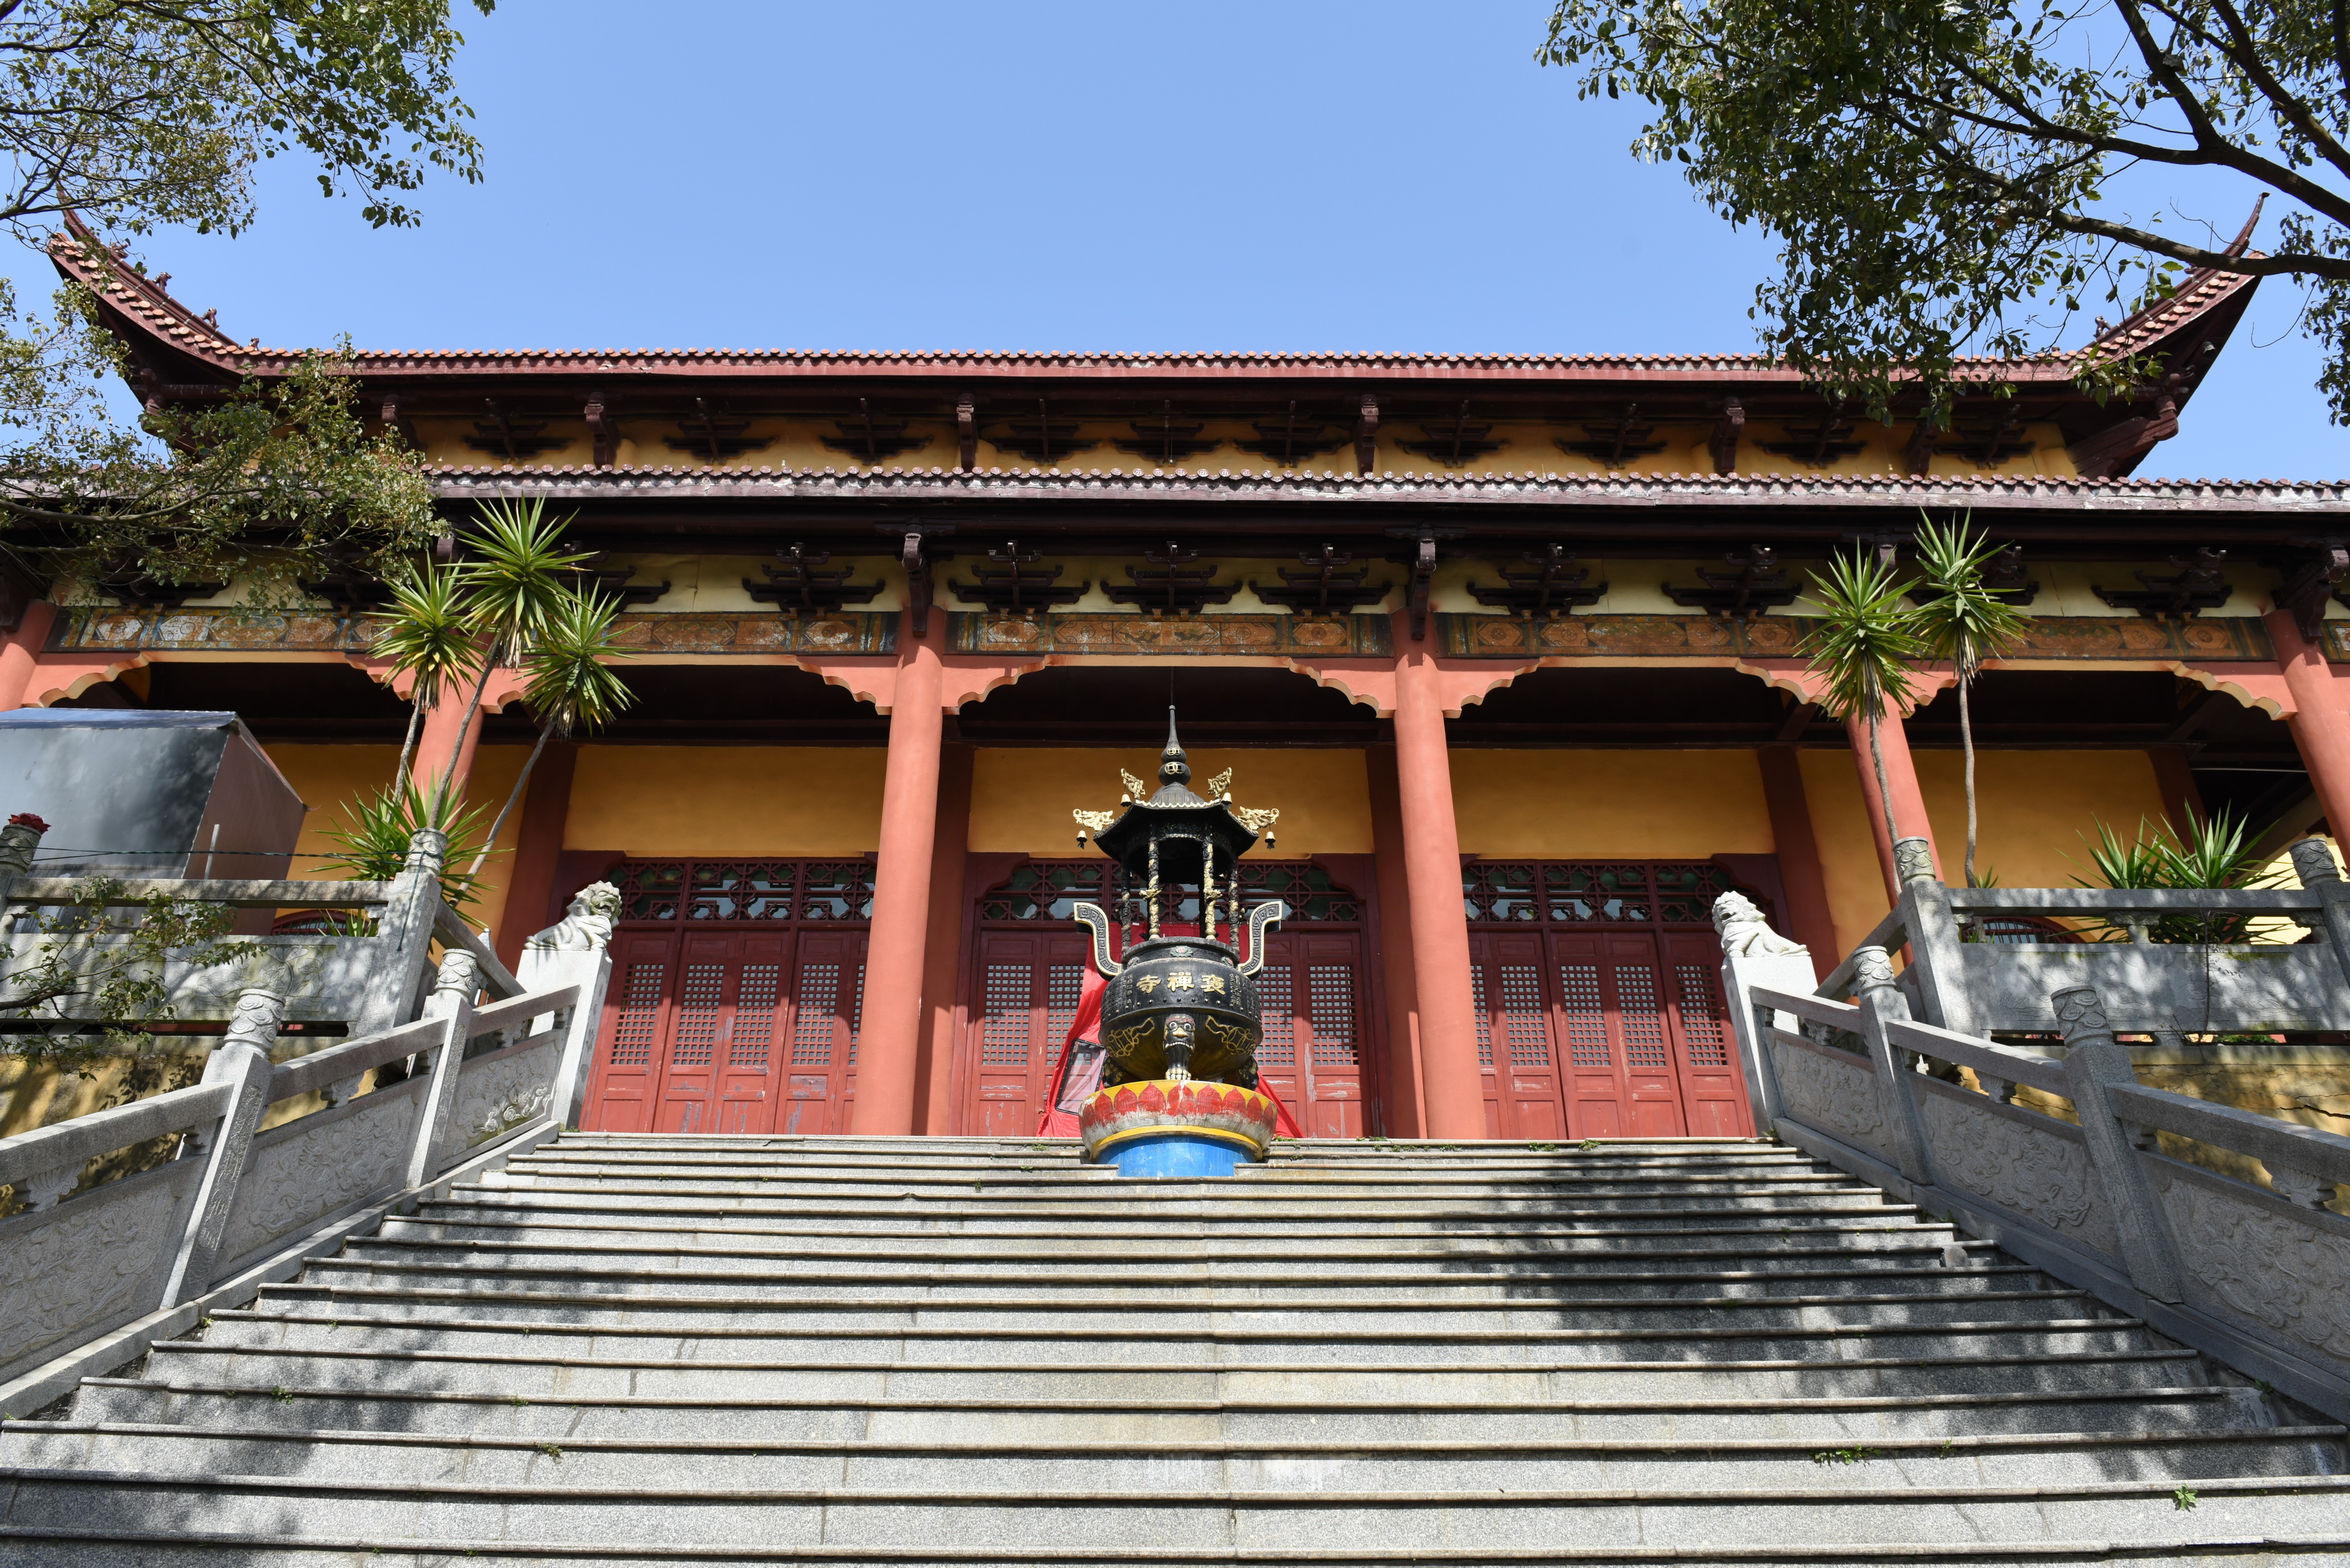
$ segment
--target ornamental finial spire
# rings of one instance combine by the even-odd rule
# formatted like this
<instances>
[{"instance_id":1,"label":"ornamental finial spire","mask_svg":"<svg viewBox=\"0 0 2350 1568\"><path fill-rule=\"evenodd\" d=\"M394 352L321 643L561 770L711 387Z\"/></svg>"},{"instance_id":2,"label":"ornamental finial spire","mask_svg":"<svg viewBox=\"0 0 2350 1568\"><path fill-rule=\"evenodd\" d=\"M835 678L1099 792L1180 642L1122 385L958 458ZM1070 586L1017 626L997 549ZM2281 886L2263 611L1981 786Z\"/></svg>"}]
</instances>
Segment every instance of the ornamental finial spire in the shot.
<instances>
[{"instance_id":1,"label":"ornamental finial spire","mask_svg":"<svg viewBox=\"0 0 2350 1568\"><path fill-rule=\"evenodd\" d=\"M1159 777L1162 788L1185 786L1191 775L1187 756L1177 734L1175 707L1170 704L1169 711L1170 728L1166 746L1163 751Z\"/></svg>"}]
</instances>

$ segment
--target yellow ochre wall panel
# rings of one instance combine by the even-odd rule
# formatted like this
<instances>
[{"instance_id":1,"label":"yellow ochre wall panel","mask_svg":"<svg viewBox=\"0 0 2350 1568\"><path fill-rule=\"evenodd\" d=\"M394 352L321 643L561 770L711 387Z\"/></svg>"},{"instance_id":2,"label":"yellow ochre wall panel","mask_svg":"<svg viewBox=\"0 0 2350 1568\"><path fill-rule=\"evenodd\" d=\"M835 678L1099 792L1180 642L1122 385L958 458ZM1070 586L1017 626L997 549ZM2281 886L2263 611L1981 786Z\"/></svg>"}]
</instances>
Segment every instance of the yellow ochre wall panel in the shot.
<instances>
[{"instance_id":1,"label":"yellow ochre wall panel","mask_svg":"<svg viewBox=\"0 0 2350 1568\"><path fill-rule=\"evenodd\" d=\"M1066 749L981 748L975 755L969 846L974 852L1019 852L1053 857L1076 855L1074 809L1117 810L1121 766L1155 787L1159 753L1154 749ZM1278 848L1268 852L1261 843L1253 855L1287 858L1320 854L1370 853L1373 847L1365 759L1360 751L1338 749L1253 749L1209 747L1188 752L1196 790L1229 767L1236 773L1231 789L1239 805L1279 808Z\"/></svg>"},{"instance_id":2,"label":"yellow ochre wall panel","mask_svg":"<svg viewBox=\"0 0 2350 1568\"><path fill-rule=\"evenodd\" d=\"M1978 753L1979 867L2007 887L2068 887L2089 871L2084 839L2101 819L2126 837L2135 836L2140 816L2163 821L2160 792L2151 762L2143 752L2036 752L1999 751ZM1853 753L1815 749L1799 753L1840 951L1848 952L1889 908ZM1962 753L1936 750L1912 753L1947 878L1962 882L1965 823Z\"/></svg>"},{"instance_id":3,"label":"yellow ochre wall panel","mask_svg":"<svg viewBox=\"0 0 2350 1568\"><path fill-rule=\"evenodd\" d=\"M1559 858L1702 858L1716 853L1770 853L1773 847L1758 763L1752 751L1572 751L1454 749L1450 754L1456 817L1462 852L1485 857L1523 856Z\"/></svg>"},{"instance_id":4,"label":"yellow ochre wall panel","mask_svg":"<svg viewBox=\"0 0 2350 1568\"><path fill-rule=\"evenodd\" d=\"M328 878L343 874L326 868L322 858L334 851L326 833L344 823L350 802L392 782L400 748L387 744L279 744L265 748L308 807L290 875L299 878ZM504 803L530 751L526 745L500 744L480 746L468 784L468 802L483 807L484 829ZM522 814L519 804L500 832L495 853L484 867L479 899L464 911L473 928L495 928L504 905L506 875L519 837Z\"/></svg>"},{"instance_id":5,"label":"yellow ochre wall panel","mask_svg":"<svg viewBox=\"0 0 2350 1568\"><path fill-rule=\"evenodd\" d=\"M754 855L759 856L860 855L879 847L886 752L880 747L689 747L590 745L579 751L564 842L567 848L623 850L632 856Z\"/></svg>"}]
</instances>

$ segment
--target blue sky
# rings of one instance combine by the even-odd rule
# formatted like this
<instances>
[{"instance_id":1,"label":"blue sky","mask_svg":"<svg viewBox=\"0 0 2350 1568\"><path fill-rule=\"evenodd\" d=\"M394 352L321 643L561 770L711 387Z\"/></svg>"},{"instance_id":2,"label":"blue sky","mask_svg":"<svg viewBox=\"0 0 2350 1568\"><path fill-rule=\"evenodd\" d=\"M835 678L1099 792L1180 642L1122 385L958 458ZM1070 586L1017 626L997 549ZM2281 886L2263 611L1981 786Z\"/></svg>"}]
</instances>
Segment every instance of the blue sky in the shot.
<instances>
[{"instance_id":1,"label":"blue sky","mask_svg":"<svg viewBox=\"0 0 2350 1568\"><path fill-rule=\"evenodd\" d=\"M307 170L280 164L265 171L261 223L236 240L163 233L141 247L180 296L242 338L390 348L674 346L1046 349L1744 350L1754 345L1746 309L1769 253L1701 208L1678 175L1628 156L1638 106L1578 102L1568 74L1533 64L1548 8L1521 0L1435 7L1360 0L1149 6L1012 0L979 5L507 0L489 19L464 10L461 81L487 149L485 182L428 189L421 231L369 231L351 203L320 201ZM2299 301L2278 281L2264 289L2174 439L2141 472L2321 479L2344 473L2350 434L2325 422L2313 346L2293 328ZM2232 233L2250 200L2148 191Z\"/></svg>"}]
</instances>

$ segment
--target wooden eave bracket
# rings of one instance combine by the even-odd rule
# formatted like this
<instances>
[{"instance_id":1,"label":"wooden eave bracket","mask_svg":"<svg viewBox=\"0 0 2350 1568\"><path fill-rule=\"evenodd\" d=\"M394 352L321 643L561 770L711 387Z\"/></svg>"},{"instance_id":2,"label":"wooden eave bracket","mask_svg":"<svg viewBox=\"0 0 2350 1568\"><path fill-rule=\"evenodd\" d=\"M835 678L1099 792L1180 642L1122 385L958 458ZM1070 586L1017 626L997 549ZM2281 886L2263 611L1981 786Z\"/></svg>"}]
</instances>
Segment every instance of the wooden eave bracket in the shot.
<instances>
[{"instance_id":1,"label":"wooden eave bracket","mask_svg":"<svg viewBox=\"0 0 2350 1568\"><path fill-rule=\"evenodd\" d=\"M1524 552L1522 564L1494 563L1504 585L1497 589L1471 583L1467 591L1481 604L1522 616L1552 618L1570 608L1592 605L1607 593L1609 585L1584 586L1590 568L1578 564L1576 556L1560 544L1551 544L1543 550Z\"/></svg>"},{"instance_id":2,"label":"wooden eave bracket","mask_svg":"<svg viewBox=\"0 0 2350 1568\"><path fill-rule=\"evenodd\" d=\"M1433 575L1440 557L1439 541L1461 537L1464 530L1455 527L1389 528L1390 535L1409 540L1413 547L1406 561L1410 572L1406 587L1406 607L1412 641L1425 641Z\"/></svg>"},{"instance_id":3,"label":"wooden eave bracket","mask_svg":"<svg viewBox=\"0 0 2350 1568\"><path fill-rule=\"evenodd\" d=\"M2276 607L2291 610L2303 639L2314 641L2321 635L2326 604L2342 591L2340 586L2350 574L2350 538L2335 535L2292 541L2307 552L2286 568L2283 581L2272 597Z\"/></svg>"},{"instance_id":4,"label":"wooden eave bracket","mask_svg":"<svg viewBox=\"0 0 2350 1568\"><path fill-rule=\"evenodd\" d=\"M1742 437L1746 418L1742 400L1736 395L1724 399L1717 421L1709 440L1709 451L1716 474L1727 475L1736 472L1739 444Z\"/></svg>"},{"instance_id":5,"label":"wooden eave bracket","mask_svg":"<svg viewBox=\"0 0 2350 1568\"><path fill-rule=\"evenodd\" d=\"M1367 474L1375 471L1377 459L1376 438L1379 421L1379 406L1376 395L1365 393L1361 396L1355 438L1356 455L1358 473Z\"/></svg>"},{"instance_id":6,"label":"wooden eave bracket","mask_svg":"<svg viewBox=\"0 0 2350 1568\"><path fill-rule=\"evenodd\" d=\"M2169 563L2182 569L2177 574L2135 573L2143 586L2140 589L2109 589L2093 583L2091 590L2113 608L2134 610L2146 619L2191 618L2203 609L2220 607L2231 597L2232 587L2222 575L2227 551L2199 546L2192 556L2172 556Z\"/></svg>"},{"instance_id":7,"label":"wooden eave bracket","mask_svg":"<svg viewBox=\"0 0 2350 1568\"><path fill-rule=\"evenodd\" d=\"M931 568L936 562L952 558L952 552L931 548L930 540L954 534L952 524L920 524L902 523L875 524L878 532L899 538L899 558L906 573L911 635L917 639L926 636L932 602Z\"/></svg>"}]
</instances>

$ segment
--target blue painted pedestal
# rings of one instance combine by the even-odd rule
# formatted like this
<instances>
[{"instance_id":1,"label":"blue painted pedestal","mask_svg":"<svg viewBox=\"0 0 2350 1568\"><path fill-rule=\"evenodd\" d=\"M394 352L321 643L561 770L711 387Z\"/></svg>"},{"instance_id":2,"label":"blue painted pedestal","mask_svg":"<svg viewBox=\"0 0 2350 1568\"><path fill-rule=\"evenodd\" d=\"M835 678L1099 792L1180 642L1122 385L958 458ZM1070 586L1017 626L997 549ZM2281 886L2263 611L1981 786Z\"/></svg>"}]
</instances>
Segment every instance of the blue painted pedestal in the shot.
<instances>
[{"instance_id":1,"label":"blue painted pedestal","mask_svg":"<svg viewBox=\"0 0 2350 1568\"><path fill-rule=\"evenodd\" d=\"M1103 1162L1114 1166L1121 1177L1129 1179L1232 1177L1243 1164L1251 1163L1248 1153L1235 1142L1181 1131L1172 1131L1161 1134L1149 1134L1122 1140L1103 1152Z\"/></svg>"}]
</instances>

